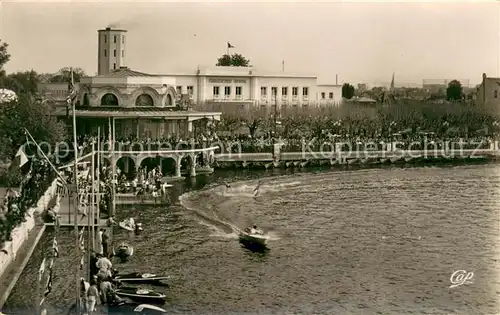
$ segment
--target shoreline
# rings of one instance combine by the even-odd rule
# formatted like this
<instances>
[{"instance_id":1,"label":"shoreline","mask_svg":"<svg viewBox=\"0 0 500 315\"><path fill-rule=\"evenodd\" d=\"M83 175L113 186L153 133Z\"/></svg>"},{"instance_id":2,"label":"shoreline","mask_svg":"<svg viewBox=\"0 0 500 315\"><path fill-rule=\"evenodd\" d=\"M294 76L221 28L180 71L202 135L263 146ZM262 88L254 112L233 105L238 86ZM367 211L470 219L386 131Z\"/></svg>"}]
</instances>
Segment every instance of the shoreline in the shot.
<instances>
[{"instance_id":1,"label":"shoreline","mask_svg":"<svg viewBox=\"0 0 500 315\"><path fill-rule=\"evenodd\" d=\"M426 157L424 156L412 157L399 155L390 157L342 158L338 159L334 158L329 159L325 158L301 158L298 156L291 156L286 160L273 160L261 155L257 156L253 154L250 155L242 154L235 158L216 159L214 171L224 169L296 169L311 168L346 167L355 166L365 168L365 167L389 165L408 166L438 165L449 164L458 165L498 163L500 160L500 156L494 155L444 156L430 156Z\"/></svg>"}]
</instances>

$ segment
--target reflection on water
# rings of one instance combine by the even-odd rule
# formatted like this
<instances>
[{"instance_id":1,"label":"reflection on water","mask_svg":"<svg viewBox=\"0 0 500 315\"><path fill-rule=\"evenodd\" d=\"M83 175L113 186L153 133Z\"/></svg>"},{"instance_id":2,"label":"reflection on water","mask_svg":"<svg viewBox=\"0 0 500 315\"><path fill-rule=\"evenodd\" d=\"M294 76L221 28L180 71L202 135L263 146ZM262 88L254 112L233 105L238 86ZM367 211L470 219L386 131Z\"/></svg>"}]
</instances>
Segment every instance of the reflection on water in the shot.
<instances>
[{"instance_id":1,"label":"reflection on water","mask_svg":"<svg viewBox=\"0 0 500 315\"><path fill-rule=\"evenodd\" d=\"M265 172L247 172L239 175L226 173L189 179L173 188L172 193L181 200L170 208L129 207L119 211L118 219L133 216L137 222L143 222L145 230L141 235L131 236L123 230L116 230L115 240L129 240L137 249L129 263L116 265L124 271L146 271L175 275L165 308L175 314L339 314L492 314L498 311L497 295L500 290L498 259L499 210L498 203L500 179L497 165L440 168L397 168L291 174L265 178L260 188L261 194L255 198L252 194L258 179L270 174L279 175L279 171ZM70 232L61 237L62 256L57 262L59 276L54 282L54 289L47 301L59 314L73 297L72 282L62 277L73 272L73 260L67 257L73 244ZM270 234L269 253L256 253L243 249L238 242L238 231L254 223ZM31 262L8 302L9 309L29 309L33 279L30 275L37 267ZM451 274L460 268L475 273L474 283L449 289ZM229 177L234 179L228 192L223 182Z\"/></svg>"}]
</instances>

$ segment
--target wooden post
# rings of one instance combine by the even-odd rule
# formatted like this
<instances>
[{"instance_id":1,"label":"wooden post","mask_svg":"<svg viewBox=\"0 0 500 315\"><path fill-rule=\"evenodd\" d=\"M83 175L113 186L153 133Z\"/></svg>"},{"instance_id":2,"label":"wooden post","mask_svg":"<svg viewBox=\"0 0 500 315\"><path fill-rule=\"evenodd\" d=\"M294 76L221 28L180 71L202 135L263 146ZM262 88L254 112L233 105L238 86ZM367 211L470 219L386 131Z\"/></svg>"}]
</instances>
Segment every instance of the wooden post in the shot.
<instances>
[{"instance_id":1,"label":"wooden post","mask_svg":"<svg viewBox=\"0 0 500 315\"><path fill-rule=\"evenodd\" d=\"M78 150L77 136L76 125L76 117L75 102L73 99L72 103L73 129L73 137L75 154L74 155L75 159L74 168L74 181L72 190L74 194L74 214L75 242L75 248L79 254L80 250L79 249L79 242L78 219L78 180L77 172ZM79 315L80 312L80 282L79 278L80 270L80 263L75 264L76 271L75 276L75 282L76 308Z\"/></svg>"}]
</instances>

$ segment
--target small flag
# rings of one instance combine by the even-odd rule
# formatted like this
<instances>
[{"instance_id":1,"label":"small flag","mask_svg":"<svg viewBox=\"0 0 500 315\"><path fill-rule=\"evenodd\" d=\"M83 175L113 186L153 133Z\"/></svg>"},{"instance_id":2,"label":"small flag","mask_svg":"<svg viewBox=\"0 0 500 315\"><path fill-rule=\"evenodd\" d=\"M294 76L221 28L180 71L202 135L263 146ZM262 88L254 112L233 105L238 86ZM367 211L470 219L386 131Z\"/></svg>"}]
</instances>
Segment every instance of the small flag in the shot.
<instances>
[{"instance_id":1,"label":"small flag","mask_svg":"<svg viewBox=\"0 0 500 315\"><path fill-rule=\"evenodd\" d=\"M50 265L49 270L49 276L46 285L46 289L44 293L44 296L47 297L47 296L51 291L52 287L52 283L53 273L52 265Z\"/></svg>"},{"instance_id":2,"label":"small flag","mask_svg":"<svg viewBox=\"0 0 500 315\"><path fill-rule=\"evenodd\" d=\"M54 236L52 244L52 248L54 252L54 257L59 257L58 245L57 242L56 238Z\"/></svg>"},{"instance_id":3,"label":"small flag","mask_svg":"<svg viewBox=\"0 0 500 315\"><path fill-rule=\"evenodd\" d=\"M69 117L69 111L71 107L77 96L76 89L75 90L73 71L71 67L71 73L70 78L68 84L68 94L66 99L67 105L67 114Z\"/></svg>"},{"instance_id":4,"label":"small flag","mask_svg":"<svg viewBox=\"0 0 500 315\"><path fill-rule=\"evenodd\" d=\"M227 48L235 48L235 46L231 45L228 41L227 43Z\"/></svg>"},{"instance_id":5,"label":"small flag","mask_svg":"<svg viewBox=\"0 0 500 315\"><path fill-rule=\"evenodd\" d=\"M24 151L24 149L22 145L18 150L10 166L8 167L11 169L17 168L21 168L23 166L28 162L28 158Z\"/></svg>"},{"instance_id":6,"label":"small flag","mask_svg":"<svg viewBox=\"0 0 500 315\"><path fill-rule=\"evenodd\" d=\"M83 253L84 249L84 234L83 236L84 231L84 227L82 227L81 231L79 233L79 241L80 249Z\"/></svg>"}]
</instances>

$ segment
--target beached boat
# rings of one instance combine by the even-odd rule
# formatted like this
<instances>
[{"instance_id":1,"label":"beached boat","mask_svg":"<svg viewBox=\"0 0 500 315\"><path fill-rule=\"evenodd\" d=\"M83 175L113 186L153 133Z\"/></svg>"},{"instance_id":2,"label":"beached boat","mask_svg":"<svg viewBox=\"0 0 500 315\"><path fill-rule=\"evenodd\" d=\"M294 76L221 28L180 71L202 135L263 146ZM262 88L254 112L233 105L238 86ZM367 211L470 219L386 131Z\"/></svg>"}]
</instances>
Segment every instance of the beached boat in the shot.
<instances>
[{"instance_id":1,"label":"beached boat","mask_svg":"<svg viewBox=\"0 0 500 315\"><path fill-rule=\"evenodd\" d=\"M147 304L140 304L132 302L133 303L127 302L123 302L116 304L108 305L108 314L130 315L134 314L141 315L162 315L167 314L167 311L159 307L153 305Z\"/></svg>"},{"instance_id":2,"label":"beached boat","mask_svg":"<svg viewBox=\"0 0 500 315\"><path fill-rule=\"evenodd\" d=\"M121 274L116 274L114 278L114 280L116 280L122 282L147 283L157 283L166 280L171 279L171 276L164 275L160 275L149 273L143 273L133 272L135 273Z\"/></svg>"},{"instance_id":3,"label":"beached boat","mask_svg":"<svg viewBox=\"0 0 500 315\"><path fill-rule=\"evenodd\" d=\"M164 303L165 301L166 295L153 290L149 290L140 288L132 287L122 287L115 290L115 292L118 296L123 297L129 298L136 301L148 301L148 303Z\"/></svg>"}]
</instances>

